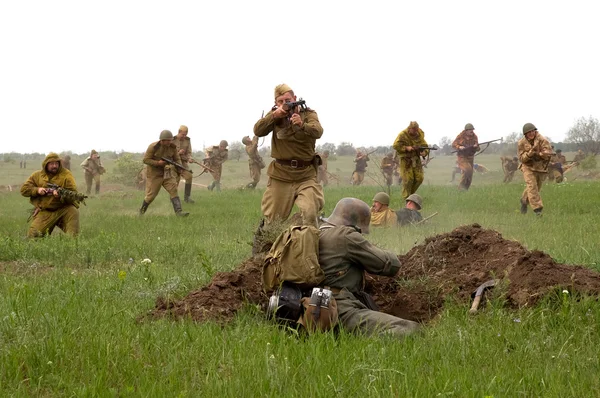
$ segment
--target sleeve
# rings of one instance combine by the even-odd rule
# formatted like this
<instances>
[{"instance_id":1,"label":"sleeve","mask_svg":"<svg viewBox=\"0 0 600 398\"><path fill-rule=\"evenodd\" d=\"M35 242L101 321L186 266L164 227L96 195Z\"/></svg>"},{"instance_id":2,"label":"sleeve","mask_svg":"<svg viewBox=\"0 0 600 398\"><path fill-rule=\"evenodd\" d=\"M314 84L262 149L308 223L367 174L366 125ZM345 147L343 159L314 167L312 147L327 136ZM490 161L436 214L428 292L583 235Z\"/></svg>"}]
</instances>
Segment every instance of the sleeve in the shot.
<instances>
[{"instance_id":1,"label":"sleeve","mask_svg":"<svg viewBox=\"0 0 600 398\"><path fill-rule=\"evenodd\" d=\"M253 147L257 148L258 146L259 137L255 135L252 139L252 143Z\"/></svg>"},{"instance_id":2,"label":"sleeve","mask_svg":"<svg viewBox=\"0 0 600 398\"><path fill-rule=\"evenodd\" d=\"M267 135L273 131L275 124L272 110L254 124L254 136L262 137Z\"/></svg>"},{"instance_id":3,"label":"sleeve","mask_svg":"<svg viewBox=\"0 0 600 398\"><path fill-rule=\"evenodd\" d=\"M361 264L368 273L377 275L390 276L396 275L400 268L401 264L397 257L394 253L381 249L372 244L363 237L363 235L357 232L351 232L346 235L346 240L349 257L355 262Z\"/></svg>"},{"instance_id":4,"label":"sleeve","mask_svg":"<svg viewBox=\"0 0 600 398\"><path fill-rule=\"evenodd\" d=\"M553 151L551 146L548 140L544 138L541 141L541 143L540 158L544 160L550 160L553 155L551 154Z\"/></svg>"},{"instance_id":5,"label":"sleeve","mask_svg":"<svg viewBox=\"0 0 600 398\"><path fill-rule=\"evenodd\" d=\"M181 157L177 148L174 148L174 161L177 163L182 164Z\"/></svg>"},{"instance_id":6,"label":"sleeve","mask_svg":"<svg viewBox=\"0 0 600 398\"><path fill-rule=\"evenodd\" d=\"M523 139L519 141L518 145L517 154L520 162L522 163L526 163L530 161L531 160L526 149L526 147L525 143Z\"/></svg>"},{"instance_id":7,"label":"sleeve","mask_svg":"<svg viewBox=\"0 0 600 398\"><path fill-rule=\"evenodd\" d=\"M224 153L224 155L222 157L222 162L226 162L224 161L228 160L228 151L227 149Z\"/></svg>"},{"instance_id":8,"label":"sleeve","mask_svg":"<svg viewBox=\"0 0 600 398\"><path fill-rule=\"evenodd\" d=\"M21 190L20 191L22 196L27 197L34 197L38 196L37 190L39 188L37 183L36 182L34 177L35 173L30 175L30 176L25 183L21 186Z\"/></svg>"},{"instance_id":9,"label":"sleeve","mask_svg":"<svg viewBox=\"0 0 600 398\"><path fill-rule=\"evenodd\" d=\"M409 143L407 136L406 130L404 130L398 135L393 145L393 148L400 154L404 154L409 153L405 150L407 146L412 146Z\"/></svg>"},{"instance_id":10,"label":"sleeve","mask_svg":"<svg viewBox=\"0 0 600 398\"><path fill-rule=\"evenodd\" d=\"M185 156L186 154L186 158L188 159L192 158L192 152L193 152L192 148L191 139L189 139L189 144Z\"/></svg>"},{"instance_id":11,"label":"sleeve","mask_svg":"<svg viewBox=\"0 0 600 398\"><path fill-rule=\"evenodd\" d=\"M455 139L452 144L451 147L457 150L458 150L459 146L463 145L462 144L462 133L460 133Z\"/></svg>"},{"instance_id":12,"label":"sleeve","mask_svg":"<svg viewBox=\"0 0 600 398\"><path fill-rule=\"evenodd\" d=\"M89 158L86 158L80 165L83 169L87 169L85 168L89 167Z\"/></svg>"},{"instance_id":13,"label":"sleeve","mask_svg":"<svg viewBox=\"0 0 600 398\"><path fill-rule=\"evenodd\" d=\"M156 145L159 145L157 144L151 144L147 149L143 159L143 163L152 166L156 167L160 167L158 161L154 159L154 150Z\"/></svg>"},{"instance_id":14,"label":"sleeve","mask_svg":"<svg viewBox=\"0 0 600 398\"><path fill-rule=\"evenodd\" d=\"M317 139L321 138L323 133L323 129L319 121L317 113L314 111L309 111L305 112L304 111L305 117L303 121L302 130L304 131L305 135L312 138Z\"/></svg>"}]
</instances>

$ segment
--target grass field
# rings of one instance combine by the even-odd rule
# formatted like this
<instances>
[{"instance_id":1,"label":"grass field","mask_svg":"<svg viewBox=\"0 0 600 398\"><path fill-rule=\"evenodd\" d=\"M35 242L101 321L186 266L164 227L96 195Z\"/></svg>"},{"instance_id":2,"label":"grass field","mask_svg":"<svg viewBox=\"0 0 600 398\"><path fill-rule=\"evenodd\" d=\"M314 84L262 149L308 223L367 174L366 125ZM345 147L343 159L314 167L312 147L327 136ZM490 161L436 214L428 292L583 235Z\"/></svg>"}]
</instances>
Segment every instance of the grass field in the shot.
<instances>
[{"instance_id":1,"label":"grass field","mask_svg":"<svg viewBox=\"0 0 600 398\"><path fill-rule=\"evenodd\" d=\"M232 270L250 255L252 234L260 218L260 201L266 180L264 176L256 191L237 190L247 181L247 163L232 161L224 165L223 192L217 193L194 187L195 205L183 204L189 218L175 218L167 193L161 192L144 217L136 216L144 193L103 183L103 192L80 208L81 235L75 240L58 233L46 239L26 241L28 201L17 192L0 192L0 320L0 396L145 396L186 397L209 396L293 396L508 397L521 396L570 397L597 396L600 389L600 305L594 298L576 300L566 295L550 298L539 307L510 311L503 308L501 302L493 303L477 316L467 316L467 309L449 299L441 317L426 326L422 334L402 340L345 335L315 335L306 341L273 326L251 305L228 326L184 320L139 321L153 307L158 296L181 297L207 283L215 272ZM449 181L454 158L442 156L431 161L425 183L419 191L425 202L423 214L440 213L424 226L391 231L375 230L369 237L370 241L401 254L428 236L449 231L458 226L476 222L528 247L545 251L560 262L585 265L600 272L600 255L598 217L600 183L572 177L565 184L546 184L541 192L545 205L543 218L518 214L518 201L524 185L518 172L512 184L503 184L498 156L484 154L476 159L491 170L487 175L476 174L471 191L459 192ZM344 181L325 188L327 215L341 197L354 196L370 203L380 180L372 163L365 187L348 186L352 165L350 157L330 162L329 169ZM16 164L0 164L0 185L21 184L42 160L23 170ZM400 189L392 188L392 208L401 207ZM82 172L73 166L80 191L84 188ZM194 180L204 185L211 180L205 175Z\"/></svg>"}]
</instances>

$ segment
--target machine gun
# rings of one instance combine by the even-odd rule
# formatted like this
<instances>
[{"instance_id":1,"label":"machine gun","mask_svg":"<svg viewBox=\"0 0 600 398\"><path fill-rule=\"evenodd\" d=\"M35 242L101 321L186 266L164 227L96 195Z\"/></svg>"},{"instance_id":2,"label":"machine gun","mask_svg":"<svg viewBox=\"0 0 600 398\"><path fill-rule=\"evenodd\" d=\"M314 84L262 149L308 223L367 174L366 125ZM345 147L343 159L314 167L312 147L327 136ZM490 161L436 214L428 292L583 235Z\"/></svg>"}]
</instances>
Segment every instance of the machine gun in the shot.
<instances>
[{"instance_id":1,"label":"machine gun","mask_svg":"<svg viewBox=\"0 0 600 398\"><path fill-rule=\"evenodd\" d=\"M161 161L162 160L169 164L178 168L189 172L192 173L192 170L186 168L182 165L174 161L164 157L161 157Z\"/></svg>"},{"instance_id":2,"label":"machine gun","mask_svg":"<svg viewBox=\"0 0 600 398\"><path fill-rule=\"evenodd\" d=\"M59 196L63 198L69 199L71 201L76 202L75 201L83 203L85 206L85 199L89 197L84 194L64 188L52 183L47 183L46 194L54 194L54 192L58 192Z\"/></svg>"},{"instance_id":3,"label":"machine gun","mask_svg":"<svg viewBox=\"0 0 600 398\"><path fill-rule=\"evenodd\" d=\"M501 139L497 139L479 143L478 146L481 147L482 145L486 145L487 146L483 149L479 151L479 154L484 152L489 146L491 143L496 142L498 141L503 142L503 138L499 138ZM462 150L455 150L450 153L456 153L460 151L466 151L470 149L472 150L475 146L467 146Z\"/></svg>"}]
</instances>

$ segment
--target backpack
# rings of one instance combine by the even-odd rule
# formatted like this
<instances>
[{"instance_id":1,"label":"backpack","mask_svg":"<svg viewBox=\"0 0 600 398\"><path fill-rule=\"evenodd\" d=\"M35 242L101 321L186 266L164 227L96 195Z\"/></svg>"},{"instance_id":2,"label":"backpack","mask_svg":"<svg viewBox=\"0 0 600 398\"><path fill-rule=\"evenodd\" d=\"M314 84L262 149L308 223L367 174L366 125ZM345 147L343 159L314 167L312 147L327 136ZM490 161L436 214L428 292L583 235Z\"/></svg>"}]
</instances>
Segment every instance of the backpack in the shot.
<instances>
[{"instance_id":1,"label":"backpack","mask_svg":"<svg viewBox=\"0 0 600 398\"><path fill-rule=\"evenodd\" d=\"M295 225L287 228L277 237L264 261L262 275L264 291L270 292L276 289L284 282L292 283L303 289L318 286L324 279L324 274L318 261L319 239L319 229L309 225Z\"/></svg>"}]
</instances>

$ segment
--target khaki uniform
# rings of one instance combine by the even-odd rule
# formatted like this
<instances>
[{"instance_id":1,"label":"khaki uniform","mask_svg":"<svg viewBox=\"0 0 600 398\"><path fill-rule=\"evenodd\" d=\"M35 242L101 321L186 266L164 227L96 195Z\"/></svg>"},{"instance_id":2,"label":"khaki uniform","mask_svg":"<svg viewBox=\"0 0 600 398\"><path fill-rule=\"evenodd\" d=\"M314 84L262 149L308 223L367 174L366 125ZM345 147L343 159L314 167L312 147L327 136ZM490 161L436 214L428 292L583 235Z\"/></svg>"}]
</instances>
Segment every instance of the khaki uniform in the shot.
<instances>
[{"instance_id":1,"label":"khaki uniform","mask_svg":"<svg viewBox=\"0 0 600 398\"><path fill-rule=\"evenodd\" d=\"M424 147L428 145L424 138L424 133L419 127L417 137L410 136L408 128L399 133L393 145L400 159L400 172L403 184L402 195L404 199L416 192L423 181L424 177L423 168L420 153L414 151L406 152L406 146L419 147ZM425 150L421 152L425 156L429 155L429 150Z\"/></svg>"},{"instance_id":2,"label":"khaki uniform","mask_svg":"<svg viewBox=\"0 0 600 398\"><path fill-rule=\"evenodd\" d=\"M397 257L394 253L380 249L369 242L354 227L323 225L321 229L321 233L319 241L319 262L325 274L323 285L331 287L337 302L340 324L346 331L371 335L376 333L389 334L400 337L418 331L419 325L415 322L402 319L394 316L369 309L356 297L363 290L365 271L374 275L395 276L401 265Z\"/></svg>"},{"instance_id":3,"label":"khaki uniform","mask_svg":"<svg viewBox=\"0 0 600 398\"><path fill-rule=\"evenodd\" d=\"M86 184L86 193L89 195L91 192L92 182L95 182L95 193L98 194L100 190L101 175L105 172L105 170L99 157L95 159L90 156L84 160L81 164L81 166L84 170L84 176Z\"/></svg>"},{"instance_id":4,"label":"khaki uniform","mask_svg":"<svg viewBox=\"0 0 600 398\"><path fill-rule=\"evenodd\" d=\"M413 209L403 208L396 211L397 221L401 226L417 223L423 219L420 213Z\"/></svg>"},{"instance_id":5,"label":"khaki uniform","mask_svg":"<svg viewBox=\"0 0 600 398\"><path fill-rule=\"evenodd\" d=\"M162 145L160 141L156 141L149 145L143 159L143 163L146 164L146 194L144 200L145 203L150 204L155 199L162 186L169 194L171 199L178 197L177 187L178 189L177 178L177 168L171 165L160 166L158 162L164 157L181 164L181 159L178 153L177 147L172 143L166 146Z\"/></svg>"},{"instance_id":6,"label":"khaki uniform","mask_svg":"<svg viewBox=\"0 0 600 398\"><path fill-rule=\"evenodd\" d=\"M548 165L548 180L552 182L561 183L563 180L563 166L562 168L563 163L561 163L560 158L557 154L553 154L550 158Z\"/></svg>"},{"instance_id":7,"label":"khaki uniform","mask_svg":"<svg viewBox=\"0 0 600 398\"><path fill-rule=\"evenodd\" d=\"M378 212L376 212L371 208L371 217L370 226L375 227L390 227L398 225L398 220L396 214L393 210L389 208L385 208Z\"/></svg>"},{"instance_id":8,"label":"khaki uniform","mask_svg":"<svg viewBox=\"0 0 600 398\"><path fill-rule=\"evenodd\" d=\"M222 149L218 146L213 146L206 149L206 158L203 160L206 166L212 169L210 172L214 180L212 186L217 188L217 190L220 190L220 183L222 171L222 166L224 162L228 159L228 149Z\"/></svg>"},{"instance_id":9,"label":"khaki uniform","mask_svg":"<svg viewBox=\"0 0 600 398\"><path fill-rule=\"evenodd\" d=\"M27 236L31 238L50 235L57 226L67 234L75 236L79 233L79 203L65 198L50 195L38 196L38 188L42 187L46 188L48 183L52 183L69 190L77 191L75 180L70 171L61 166L59 168L57 174L53 175L46 172L46 165L52 161L56 161L60 159L58 155L54 153L50 153L43 161L41 170L34 172L22 186L21 191L22 196L30 198L30 202L35 208L32 217L32 221L28 230Z\"/></svg>"},{"instance_id":10,"label":"khaki uniform","mask_svg":"<svg viewBox=\"0 0 600 398\"><path fill-rule=\"evenodd\" d=\"M318 166L318 171L317 182L321 184L323 185L321 186L327 186L328 184L328 159L329 155L321 155L321 158L322 164Z\"/></svg>"},{"instance_id":11,"label":"khaki uniform","mask_svg":"<svg viewBox=\"0 0 600 398\"><path fill-rule=\"evenodd\" d=\"M386 156L382 160L380 165L382 173L384 177L385 183L387 186L391 186L393 183L393 177L395 165L394 159L391 157Z\"/></svg>"},{"instance_id":12,"label":"khaki uniform","mask_svg":"<svg viewBox=\"0 0 600 398\"><path fill-rule=\"evenodd\" d=\"M459 189L468 190L472 182L474 157L475 153L479 148L477 135L474 133L468 134L464 129L455 139L451 146L457 150L457 164L462 173L461 180L459 184ZM466 148L463 150L459 150L460 145Z\"/></svg>"},{"instance_id":13,"label":"khaki uniform","mask_svg":"<svg viewBox=\"0 0 600 398\"><path fill-rule=\"evenodd\" d=\"M263 196L261 206L263 214L269 223L276 219L286 220L289 216L295 203L298 207L302 214L304 224L317 226L317 216L323 207L324 199L322 187L317 181L317 173L318 163L315 151L315 142L323 135L323 129L318 119L317 113L310 109L300 109L299 114L303 122L302 127L293 126L287 118L274 120L273 111L268 112L264 117L257 121L254 127L254 134L259 137L265 136L272 132L271 155L275 159L270 164L267 171L269 178L266 191Z\"/></svg>"},{"instance_id":14,"label":"khaki uniform","mask_svg":"<svg viewBox=\"0 0 600 398\"><path fill-rule=\"evenodd\" d=\"M574 160L573 162L578 164L579 167L580 162L586 158L586 156L584 152L582 150L578 150L574 158Z\"/></svg>"},{"instance_id":15,"label":"khaki uniform","mask_svg":"<svg viewBox=\"0 0 600 398\"><path fill-rule=\"evenodd\" d=\"M548 165L551 155L541 153L542 151L553 152L548 140L537 132L532 143L525 137L521 138L518 143L518 157L521 163L520 168L524 176L526 187L522 194L521 201L522 204L529 204L535 210L544 208L539 192L541 189L542 183L548 171ZM531 151L536 150L536 155Z\"/></svg>"},{"instance_id":16,"label":"khaki uniform","mask_svg":"<svg viewBox=\"0 0 600 398\"><path fill-rule=\"evenodd\" d=\"M354 161L356 163L355 170L352 175L352 184L357 186L362 184L366 170L367 166L367 162L370 160L368 155L362 154L364 155L357 155Z\"/></svg>"},{"instance_id":17,"label":"khaki uniform","mask_svg":"<svg viewBox=\"0 0 600 398\"><path fill-rule=\"evenodd\" d=\"M249 185L252 185L253 189L258 184L261 178L261 170L266 167L264 162L258 151L258 141L259 137L254 136L249 144L245 145L245 149L248 156L249 170L252 181Z\"/></svg>"},{"instance_id":18,"label":"khaki uniform","mask_svg":"<svg viewBox=\"0 0 600 398\"><path fill-rule=\"evenodd\" d=\"M507 183L511 182L514 176L515 171L518 169L518 160L516 160L516 161L509 157L505 157L503 156L499 159L501 159L502 166L504 173L504 178L503 183Z\"/></svg>"},{"instance_id":19,"label":"khaki uniform","mask_svg":"<svg viewBox=\"0 0 600 398\"><path fill-rule=\"evenodd\" d=\"M192 159L192 152L191 139L187 136L182 139L180 139L178 135L174 135L173 143L176 147L178 152L181 150L185 151L179 154L180 156L181 162L180 164L189 170L189 159ZM192 180L193 176L191 172L184 170L179 170L179 173L176 178L177 184L179 184L181 178L183 178L186 185L192 184Z\"/></svg>"}]
</instances>

